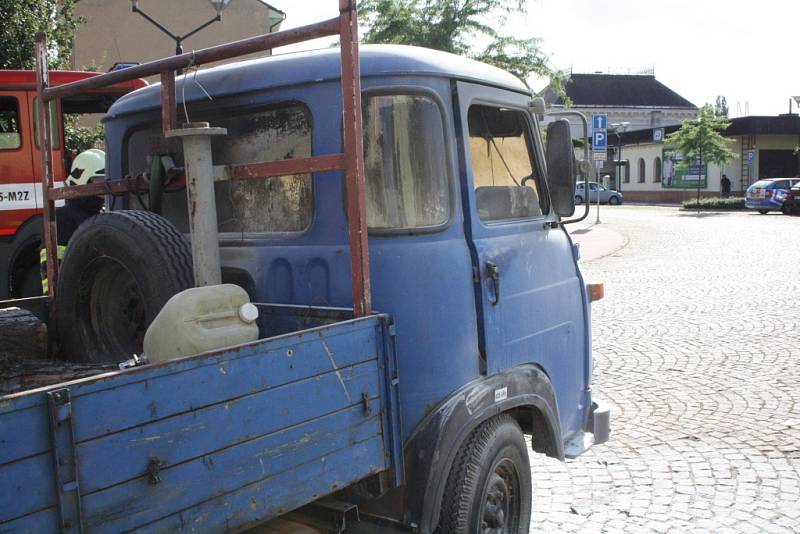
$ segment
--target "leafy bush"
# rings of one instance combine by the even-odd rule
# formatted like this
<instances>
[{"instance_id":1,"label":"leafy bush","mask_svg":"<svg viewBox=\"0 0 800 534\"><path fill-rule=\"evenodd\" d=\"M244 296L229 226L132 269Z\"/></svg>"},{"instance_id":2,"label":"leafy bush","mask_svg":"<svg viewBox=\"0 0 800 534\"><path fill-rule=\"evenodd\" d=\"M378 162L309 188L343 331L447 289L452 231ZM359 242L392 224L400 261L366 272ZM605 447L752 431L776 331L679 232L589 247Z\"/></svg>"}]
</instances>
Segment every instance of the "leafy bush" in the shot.
<instances>
[{"instance_id":1,"label":"leafy bush","mask_svg":"<svg viewBox=\"0 0 800 534\"><path fill-rule=\"evenodd\" d=\"M727 198L701 198L699 202L695 199L682 202L682 209L692 210L695 209L720 210L738 210L745 209L745 198L741 197L729 197Z\"/></svg>"},{"instance_id":2,"label":"leafy bush","mask_svg":"<svg viewBox=\"0 0 800 534\"><path fill-rule=\"evenodd\" d=\"M102 123L91 127L78 125L78 116L74 115L64 115L64 126L65 146L68 153L74 157L85 150L92 148L103 148L104 134L104 129Z\"/></svg>"}]
</instances>

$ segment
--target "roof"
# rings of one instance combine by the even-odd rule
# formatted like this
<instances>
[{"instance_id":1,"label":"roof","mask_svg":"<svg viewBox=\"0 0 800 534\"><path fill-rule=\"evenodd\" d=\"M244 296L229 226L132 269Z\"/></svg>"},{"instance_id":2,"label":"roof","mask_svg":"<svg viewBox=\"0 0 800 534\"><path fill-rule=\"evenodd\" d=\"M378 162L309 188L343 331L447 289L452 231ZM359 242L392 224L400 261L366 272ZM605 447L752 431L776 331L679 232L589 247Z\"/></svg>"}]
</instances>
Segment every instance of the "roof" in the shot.
<instances>
[{"instance_id":1,"label":"roof","mask_svg":"<svg viewBox=\"0 0 800 534\"><path fill-rule=\"evenodd\" d=\"M272 56L227 64L199 71L194 84L194 73L185 87L187 101L206 99L202 87L211 95L217 97L298 84L313 83L340 79L340 48L326 48L319 50ZM440 51L403 45L362 45L360 49L361 77L412 75L418 76L425 75L468 80L529 94L529 89L515 76L498 68L463 57ZM160 84L155 84L120 98L109 111L109 117L160 107ZM176 81L177 88L183 86L180 76Z\"/></svg>"},{"instance_id":2,"label":"roof","mask_svg":"<svg viewBox=\"0 0 800 534\"><path fill-rule=\"evenodd\" d=\"M744 135L800 135L800 116L793 114L787 114L775 116L749 116L732 119L731 124L723 134L727 136Z\"/></svg>"},{"instance_id":3,"label":"roof","mask_svg":"<svg viewBox=\"0 0 800 534\"><path fill-rule=\"evenodd\" d=\"M731 137L745 135L800 135L800 115L794 114L785 114L776 116L749 116L730 119L730 126L722 132L722 136ZM634 130L621 133L620 137L624 144L652 143L652 129L646 129ZM672 125L664 128L666 135L678 130L681 125Z\"/></svg>"},{"instance_id":4,"label":"roof","mask_svg":"<svg viewBox=\"0 0 800 534\"><path fill-rule=\"evenodd\" d=\"M275 12L282 14L282 15L286 15L287 14L283 11L275 7L269 3L265 0L258 0L263 4L269 9Z\"/></svg>"},{"instance_id":5,"label":"roof","mask_svg":"<svg viewBox=\"0 0 800 534\"><path fill-rule=\"evenodd\" d=\"M574 106L611 107L638 107L698 109L695 105L660 82L652 75L622 75L600 74L583 74L573 73L564 85L565 91ZM541 94L548 104L563 104L563 99L559 96L548 86Z\"/></svg>"},{"instance_id":6,"label":"roof","mask_svg":"<svg viewBox=\"0 0 800 534\"><path fill-rule=\"evenodd\" d=\"M35 71L29 70L0 70L0 87L11 87L19 89L36 89L36 75ZM50 86L61 85L97 76L101 74L96 72L72 71L49 71ZM108 88L91 90L90 93L127 92L147 86L149 84L144 80L140 79L136 79L131 81L118 83Z\"/></svg>"}]
</instances>

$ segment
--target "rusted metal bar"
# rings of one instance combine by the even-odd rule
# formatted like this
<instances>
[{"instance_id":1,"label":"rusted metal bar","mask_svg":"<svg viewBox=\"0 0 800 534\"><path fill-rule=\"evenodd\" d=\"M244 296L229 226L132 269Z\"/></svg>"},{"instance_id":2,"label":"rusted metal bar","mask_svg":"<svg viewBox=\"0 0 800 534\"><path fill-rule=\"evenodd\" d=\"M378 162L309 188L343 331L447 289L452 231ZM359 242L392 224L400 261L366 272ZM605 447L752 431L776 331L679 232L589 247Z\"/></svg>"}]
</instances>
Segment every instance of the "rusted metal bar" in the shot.
<instances>
[{"instance_id":1,"label":"rusted metal bar","mask_svg":"<svg viewBox=\"0 0 800 534\"><path fill-rule=\"evenodd\" d=\"M70 83L46 89L42 98L46 100L72 95L124 81L158 75L165 71L173 71L207 63L229 59L278 47L322 37L336 35L339 31L339 17L313 24L269 34L265 34L154 61Z\"/></svg>"},{"instance_id":2,"label":"rusted metal bar","mask_svg":"<svg viewBox=\"0 0 800 534\"><path fill-rule=\"evenodd\" d=\"M160 76L162 85L161 89L162 125L162 129L164 134L177 128L177 111L176 96L175 71L162 71Z\"/></svg>"},{"instance_id":3,"label":"rusted metal bar","mask_svg":"<svg viewBox=\"0 0 800 534\"><path fill-rule=\"evenodd\" d=\"M339 0L340 14L340 40L342 67L341 81L343 104L343 142L345 149L345 165L346 199L350 248L353 303L355 317L371 314L371 294L365 200L365 177L364 172L359 53L358 55L358 32L356 6L355 0Z\"/></svg>"},{"instance_id":4,"label":"rusted metal bar","mask_svg":"<svg viewBox=\"0 0 800 534\"><path fill-rule=\"evenodd\" d=\"M230 165L227 172L230 179L247 179L290 175L340 170L345 169L345 154L333 154L300 159L237 165Z\"/></svg>"},{"instance_id":5,"label":"rusted metal bar","mask_svg":"<svg viewBox=\"0 0 800 534\"><path fill-rule=\"evenodd\" d=\"M224 166L215 167L215 181L234 180L245 180L311 173L341 170L345 168L345 154L332 154L299 159ZM51 201L66 200L90 196L100 196L108 194L116 194L137 193L146 194L149 190L149 181L141 175L134 178L127 178L119 180L107 180L80 185L51 189L46 195ZM171 180L166 190L177 190L186 185L185 176L179 175Z\"/></svg>"},{"instance_id":6,"label":"rusted metal bar","mask_svg":"<svg viewBox=\"0 0 800 534\"><path fill-rule=\"evenodd\" d=\"M52 138L50 112L50 104L42 97L49 84L49 76L46 35L41 32L36 34L35 45L36 78L38 98L37 102L39 122L42 174L42 188L45 198L43 205L43 216L44 222L43 235L46 253L46 268L48 283L48 295L50 299L49 314L51 330L54 326L57 312L55 303L58 275L56 209L54 201L49 198L49 192L53 189Z\"/></svg>"},{"instance_id":7,"label":"rusted metal bar","mask_svg":"<svg viewBox=\"0 0 800 534\"><path fill-rule=\"evenodd\" d=\"M84 185L59 188L54 188L47 192L47 198L52 201L63 200L69 200L77 198L92 196L101 196L109 194L142 193L147 193L149 189L148 181L140 177L117 180L111 180L91 183ZM186 185L183 182L179 185Z\"/></svg>"}]
</instances>

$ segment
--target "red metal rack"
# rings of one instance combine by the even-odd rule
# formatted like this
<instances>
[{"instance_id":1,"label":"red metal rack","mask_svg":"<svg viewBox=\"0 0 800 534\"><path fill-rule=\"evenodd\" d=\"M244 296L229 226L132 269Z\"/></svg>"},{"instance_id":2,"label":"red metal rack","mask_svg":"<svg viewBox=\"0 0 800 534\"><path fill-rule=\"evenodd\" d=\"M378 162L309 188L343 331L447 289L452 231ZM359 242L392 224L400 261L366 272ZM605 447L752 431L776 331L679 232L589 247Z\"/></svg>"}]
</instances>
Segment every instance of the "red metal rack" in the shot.
<instances>
[{"instance_id":1,"label":"red metal rack","mask_svg":"<svg viewBox=\"0 0 800 534\"><path fill-rule=\"evenodd\" d=\"M298 159L230 166L229 179L244 179L339 170L344 172L351 259L353 306L356 317L371 314L371 298L366 220L359 55L356 0L338 0L340 16L317 23L293 29L262 35L154 61L140 65L67 84L50 87L47 63L47 43L45 34L37 34L35 47L39 116L39 127L42 132L42 182L45 199L44 210L44 239L47 257L49 312L52 325L57 313L55 300L58 276L55 201L80 197L129 192L134 188L146 190L146 181L138 178L121 179L66 188L55 188L53 181L52 136L48 103L56 98L74 95L93 89L148 76L161 75L162 126L165 134L177 128L175 75L178 70L232 58L321 37L338 35L340 39L341 61L341 80L344 120L342 153Z\"/></svg>"}]
</instances>

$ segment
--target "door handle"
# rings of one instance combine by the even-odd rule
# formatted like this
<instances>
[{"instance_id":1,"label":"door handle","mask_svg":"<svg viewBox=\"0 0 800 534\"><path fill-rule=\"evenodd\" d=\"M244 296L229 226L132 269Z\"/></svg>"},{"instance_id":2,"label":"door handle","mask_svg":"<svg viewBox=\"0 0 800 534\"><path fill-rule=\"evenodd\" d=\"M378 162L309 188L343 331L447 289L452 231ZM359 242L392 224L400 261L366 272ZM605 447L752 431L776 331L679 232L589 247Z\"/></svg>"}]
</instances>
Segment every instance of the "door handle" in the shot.
<instances>
[{"instance_id":1,"label":"door handle","mask_svg":"<svg viewBox=\"0 0 800 534\"><path fill-rule=\"evenodd\" d=\"M491 302L491 306L495 306L499 303L500 297L500 289L499 270L497 266L494 262L488 261L486 264L486 274L492 281L494 294L494 298Z\"/></svg>"}]
</instances>

